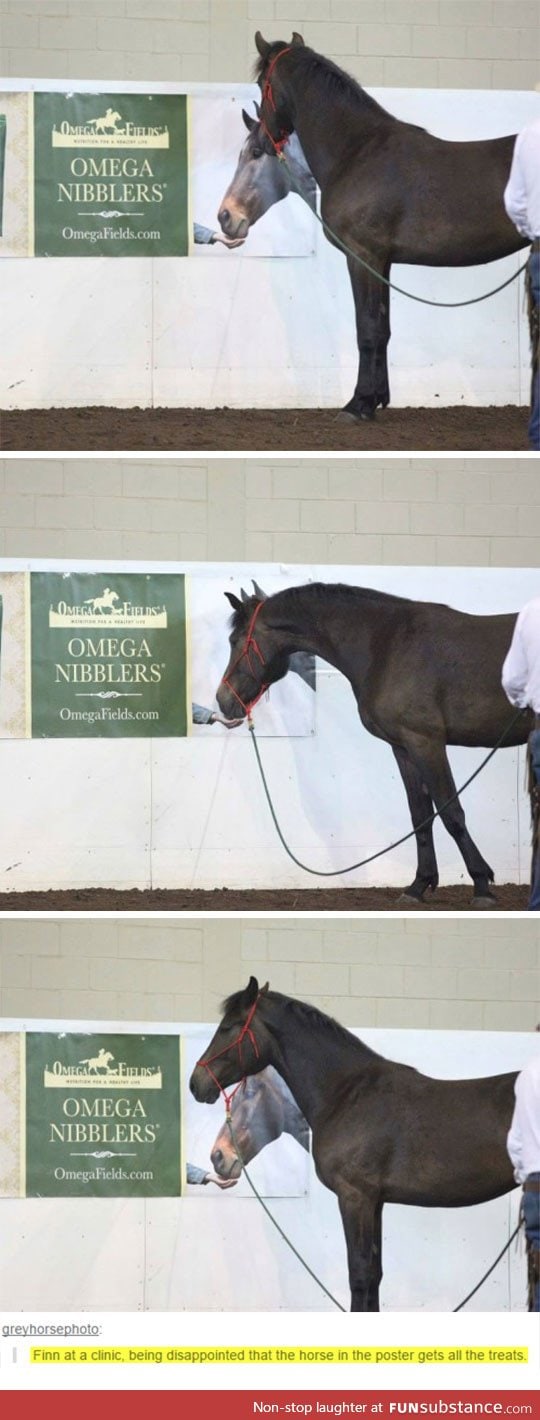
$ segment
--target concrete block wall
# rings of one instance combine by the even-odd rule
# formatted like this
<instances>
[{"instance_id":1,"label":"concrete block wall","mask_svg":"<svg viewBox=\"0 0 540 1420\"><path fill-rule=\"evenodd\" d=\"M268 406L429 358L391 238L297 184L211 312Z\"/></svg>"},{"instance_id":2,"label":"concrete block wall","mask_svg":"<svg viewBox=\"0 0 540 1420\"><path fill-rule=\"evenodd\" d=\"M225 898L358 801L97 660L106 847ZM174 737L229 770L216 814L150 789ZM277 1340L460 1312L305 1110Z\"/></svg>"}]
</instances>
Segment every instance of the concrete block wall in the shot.
<instances>
[{"instance_id":1,"label":"concrete block wall","mask_svg":"<svg viewBox=\"0 0 540 1420\"><path fill-rule=\"evenodd\" d=\"M222 997L246 984L251 973L274 988L307 1000L349 1025L364 1026L533 1031L540 1020L540 927L531 920L412 919L248 918L207 919L182 915L176 918L130 919L4 919L0 921L0 1017L109 1019L153 1021L217 1020Z\"/></svg>"},{"instance_id":2,"label":"concrete block wall","mask_svg":"<svg viewBox=\"0 0 540 1420\"><path fill-rule=\"evenodd\" d=\"M441 565L536 566L540 528L540 480L528 460L490 458L414 459L219 459L157 460L8 458L0 461L0 556L169 559L262 560L292 562Z\"/></svg>"},{"instance_id":3,"label":"concrete block wall","mask_svg":"<svg viewBox=\"0 0 540 1420\"><path fill-rule=\"evenodd\" d=\"M267 39L289 38L293 29L300 29L307 43L337 61L368 85L527 89L538 83L540 22L538 0L379 0L375 7L371 0L0 0L0 41L4 70L9 76L148 80L245 81L253 67L255 29L259 26Z\"/></svg>"}]
</instances>

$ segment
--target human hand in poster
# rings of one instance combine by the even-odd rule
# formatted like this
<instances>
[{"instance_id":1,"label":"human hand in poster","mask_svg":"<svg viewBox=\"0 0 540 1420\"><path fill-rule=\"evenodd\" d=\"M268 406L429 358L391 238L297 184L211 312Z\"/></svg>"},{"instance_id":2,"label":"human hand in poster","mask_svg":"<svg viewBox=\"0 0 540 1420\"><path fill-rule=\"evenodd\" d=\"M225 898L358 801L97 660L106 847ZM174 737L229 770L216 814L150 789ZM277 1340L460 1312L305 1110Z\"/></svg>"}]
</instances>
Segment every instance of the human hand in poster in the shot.
<instances>
[{"instance_id":1,"label":"human hand in poster","mask_svg":"<svg viewBox=\"0 0 540 1420\"><path fill-rule=\"evenodd\" d=\"M233 249L243 245L246 239L245 235L234 237L228 237L223 233L198 223L194 223L193 230L194 243L202 245L213 245L220 243L229 249Z\"/></svg>"},{"instance_id":2,"label":"human hand in poster","mask_svg":"<svg viewBox=\"0 0 540 1420\"><path fill-rule=\"evenodd\" d=\"M239 1178L222 1178L210 1171L201 1168L188 1162L186 1165L186 1183L198 1186L212 1183L222 1190L226 1190L236 1185Z\"/></svg>"},{"instance_id":3,"label":"human hand in poster","mask_svg":"<svg viewBox=\"0 0 540 1420\"><path fill-rule=\"evenodd\" d=\"M195 724L214 724L219 723L227 729L235 728L243 723L243 717L231 718L227 718L217 711L192 703L192 722Z\"/></svg>"}]
</instances>

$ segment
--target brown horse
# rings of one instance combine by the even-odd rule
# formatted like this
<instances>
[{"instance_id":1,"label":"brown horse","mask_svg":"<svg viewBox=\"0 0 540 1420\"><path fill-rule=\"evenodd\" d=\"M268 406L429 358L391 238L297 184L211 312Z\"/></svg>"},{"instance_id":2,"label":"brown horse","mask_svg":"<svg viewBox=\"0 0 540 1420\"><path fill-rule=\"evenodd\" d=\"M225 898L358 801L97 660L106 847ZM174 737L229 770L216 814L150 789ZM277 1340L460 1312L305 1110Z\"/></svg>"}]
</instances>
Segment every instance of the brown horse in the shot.
<instances>
[{"instance_id":1,"label":"brown horse","mask_svg":"<svg viewBox=\"0 0 540 1420\"><path fill-rule=\"evenodd\" d=\"M258 31L255 40L259 57L256 74L262 93L259 128L256 138L256 152L270 154L294 132L321 192L321 213L328 239L341 250L348 249L347 262L355 302L359 371L355 392L343 412L354 419L372 418L378 406L386 407L390 399L387 358L390 329L390 289L379 277L390 278L393 262L449 267L483 264L502 258L527 245L506 214L502 197L510 171L515 135L482 141L457 142L439 139L422 128L392 116L338 66L304 45L302 36L294 32L291 41L266 42ZM226 201L219 216L225 231L234 234ZM242 212L237 201L233 223L249 226L249 211ZM372 273L360 264L358 256L372 268Z\"/></svg>"},{"instance_id":2,"label":"brown horse","mask_svg":"<svg viewBox=\"0 0 540 1420\"><path fill-rule=\"evenodd\" d=\"M270 1066L246 1081L231 1103L232 1130L227 1120L222 1125L211 1151L211 1162L216 1173L222 1178L239 1178L244 1165L248 1165L265 1147L285 1133L290 1134L308 1153L310 1146L309 1127L287 1085L274 1068Z\"/></svg>"},{"instance_id":3,"label":"brown horse","mask_svg":"<svg viewBox=\"0 0 540 1420\"><path fill-rule=\"evenodd\" d=\"M287 674L291 653L303 650L316 654L342 672L350 682L364 728L391 746L404 784L417 840L418 862L415 879L405 890L405 896L419 902L428 888L437 888L438 874L431 824L423 827L436 807L461 853L474 885L473 906L482 908L496 905L489 886L495 875L469 835L459 800L448 801L456 791L446 751L446 745L495 746L502 735L506 747L524 743L533 724L530 711L523 711L509 728L513 713L500 684L502 665L511 640L517 614L473 616L436 603L415 601L377 591L338 584L316 583L284 590L260 602L256 596L242 602L233 593L225 593L234 610L230 640L231 656L216 696L223 715L238 718L261 691ZM247 644L253 616L259 656Z\"/></svg>"},{"instance_id":4,"label":"brown horse","mask_svg":"<svg viewBox=\"0 0 540 1420\"><path fill-rule=\"evenodd\" d=\"M190 1078L190 1088L197 1101L213 1104L223 1089L272 1065L287 1084L312 1130L314 1162L319 1179L337 1195L347 1244L352 1310L378 1310L382 1265L381 1221L385 1202L432 1207L465 1207L499 1197L516 1186L505 1144L513 1113L516 1072L469 1080L436 1080L408 1066L387 1060L315 1007L264 988L251 976L248 987L226 999L222 1021Z\"/></svg>"}]
</instances>

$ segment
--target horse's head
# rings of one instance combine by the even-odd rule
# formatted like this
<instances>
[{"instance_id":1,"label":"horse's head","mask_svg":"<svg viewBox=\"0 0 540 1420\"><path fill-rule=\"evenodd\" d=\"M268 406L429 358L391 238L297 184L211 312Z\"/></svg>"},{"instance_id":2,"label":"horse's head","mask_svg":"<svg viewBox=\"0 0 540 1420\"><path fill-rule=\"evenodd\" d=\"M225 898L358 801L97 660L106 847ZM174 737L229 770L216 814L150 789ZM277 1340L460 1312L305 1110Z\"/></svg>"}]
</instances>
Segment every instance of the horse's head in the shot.
<instances>
[{"instance_id":1,"label":"horse's head","mask_svg":"<svg viewBox=\"0 0 540 1420\"><path fill-rule=\"evenodd\" d=\"M246 1080L231 1104L232 1131L227 1121L224 1122L217 1136L211 1152L211 1159L214 1171L224 1178L239 1178L243 1164L248 1164L270 1143L279 1138L285 1129L286 1113L284 1091L289 1092L277 1073L270 1067Z\"/></svg>"},{"instance_id":2,"label":"horse's head","mask_svg":"<svg viewBox=\"0 0 540 1420\"><path fill-rule=\"evenodd\" d=\"M190 1080L190 1090L198 1102L213 1103L218 1099L220 1091L238 1083L246 1076L257 1074L271 1063L272 1045L270 1036L263 1022L261 1004L264 1000L268 985L259 990L258 980L252 976L246 989L235 993L224 1002L224 1014L220 1024L202 1057L193 1070Z\"/></svg>"},{"instance_id":3,"label":"horse's head","mask_svg":"<svg viewBox=\"0 0 540 1420\"><path fill-rule=\"evenodd\" d=\"M265 136L265 147L270 154L278 149L294 130L295 122L294 108L288 96L280 61L293 50L304 45L303 37L297 32L293 32L290 42L280 41L268 43L257 30L255 42L259 57L256 65L255 76L260 87L262 96L260 114L261 127Z\"/></svg>"},{"instance_id":4,"label":"horse's head","mask_svg":"<svg viewBox=\"0 0 540 1420\"><path fill-rule=\"evenodd\" d=\"M225 595L234 609L229 640L231 649L229 661L217 691L217 701L223 715L232 718L247 714L250 706L266 688L286 675L289 665L289 652L285 647L285 637L278 629L270 627L264 612L268 603L256 595L241 600L232 593L226 591Z\"/></svg>"},{"instance_id":5,"label":"horse's head","mask_svg":"<svg viewBox=\"0 0 540 1420\"><path fill-rule=\"evenodd\" d=\"M218 220L225 235L232 238L245 237L251 227L265 214L268 209L287 196L291 189L291 183L285 165L276 162L274 153L268 150L268 144L258 118L251 117L243 108L242 117L249 134L241 149L234 176L222 200L218 213Z\"/></svg>"}]
</instances>

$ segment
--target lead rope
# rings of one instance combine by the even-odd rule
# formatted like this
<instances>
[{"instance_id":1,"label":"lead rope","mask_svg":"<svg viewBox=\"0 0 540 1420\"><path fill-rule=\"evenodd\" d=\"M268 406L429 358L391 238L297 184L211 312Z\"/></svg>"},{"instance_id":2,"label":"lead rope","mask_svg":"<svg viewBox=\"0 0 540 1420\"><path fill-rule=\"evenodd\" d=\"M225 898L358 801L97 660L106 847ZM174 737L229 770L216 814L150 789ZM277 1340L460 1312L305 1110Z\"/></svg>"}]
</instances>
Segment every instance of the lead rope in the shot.
<instances>
[{"instance_id":1,"label":"lead rope","mask_svg":"<svg viewBox=\"0 0 540 1420\"><path fill-rule=\"evenodd\" d=\"M429 306L441 308L460 308L476 304L488 299L506 288L527 271L528 260L510 277L493 289L479 296L465 300L452 302L432 300L406 290L390 280L374 268L363 258L343 241L322 218L316 210L313 214L323 230L342 251L362 266L381 283L409 299ZM265 125L265 131L273 142L277 159L285 164L293 190L305 201L303 193L294 180L290 166L280 146L283 140L279 140L279 144L275 144Z\"/></svg>"},{"instance_id":2,"label":"lead rope","mask_svg":"<svg viewBox=\"0 0 540 1420\"><path fill-rule=\"evenodd\" d=\"M293 852L287 843L278 820L266 778L255 733L254 723L250 713L247 718L250 732L266 798L277 834L289 858L304 871L316 877L339 877L367 865L390 852L409 840L427 827L431 826L477 777L497 752L519 717L523 712L520 707L514 714L497 742L477 768L440 808L410 831L385 847L362 860L340 870L331 870L313 869L301 861Z\"/></svg>"},{"instance_id":3,"label":"lead rope","mask_svg":"<svg viewBox=\"0 0 540 1420\"><path fill-rule=\"evenodd\" d=\"M298 1251L266 1204L252 1180L240 1152L233 1125L230 1110L226 1112L226 1120L231 1136L232 1143L239 1162L245 1175L250 1188L270 1220L284 1241L307 1272L335 1306L342 1312L348 1311L328 1289Z\"/></svg>"},{"instance_id":4,"label":"lead rope","mask_svg":"<svg viewBox=\"0 0 540 1420\"><path fill-rule=\"evenodd\" d=\"M335 1306L342 1312L348 1311L328 1289L298 1251L266 1204L251 1178L246 1165L244 1164L232 1122L231 1111L227 1106L226 1113L226 1122L228 1126L236 1155L251 1190L283 1240L307 1272ZM478 1291L493 1272L508 1250L519 1232L522 1224L522 1217L508 1240L491 1265L474 1288L467 1295L458 1306L452 1309L453 1313L460 1312Z\"/></svg>"}]
</instances>

